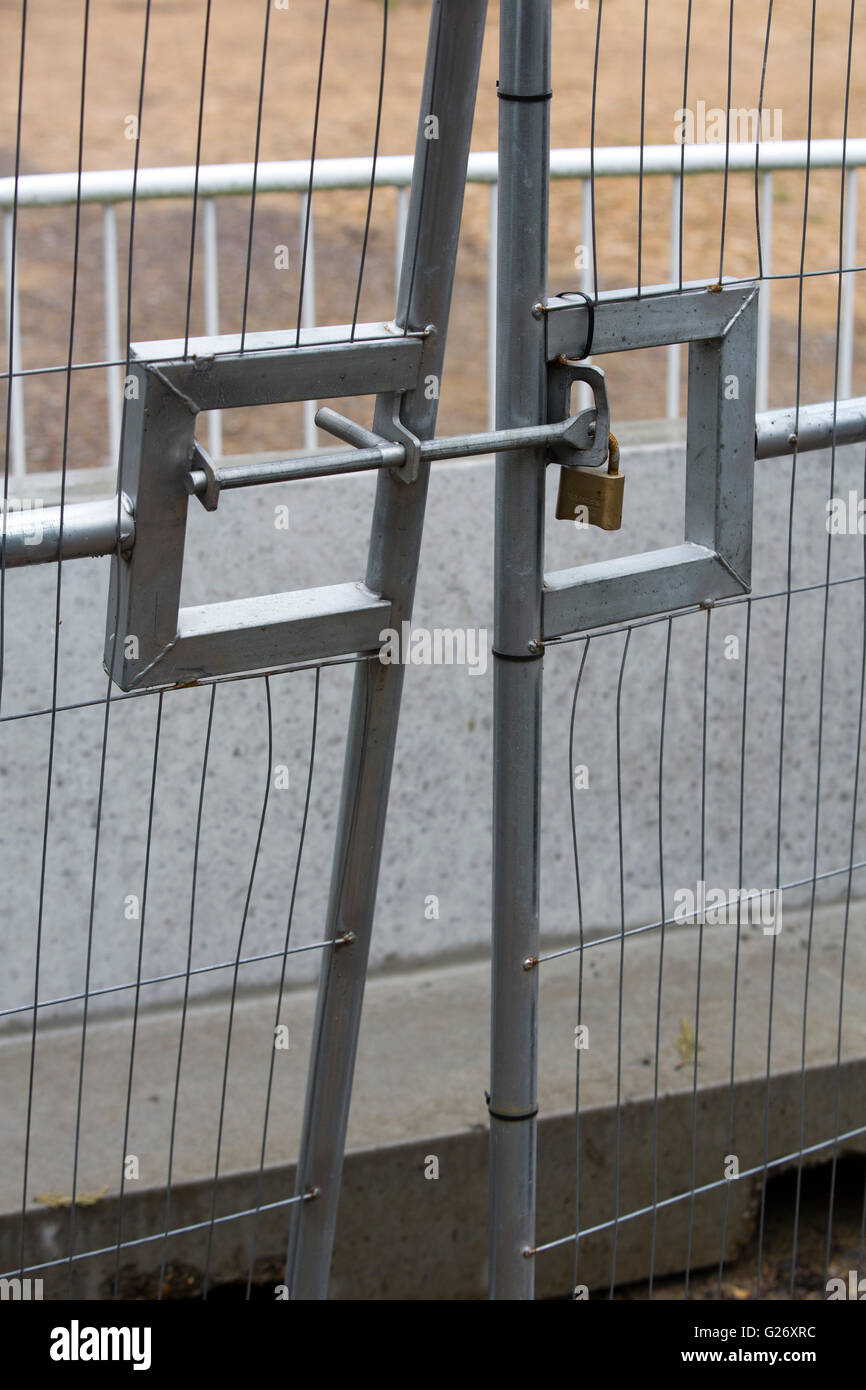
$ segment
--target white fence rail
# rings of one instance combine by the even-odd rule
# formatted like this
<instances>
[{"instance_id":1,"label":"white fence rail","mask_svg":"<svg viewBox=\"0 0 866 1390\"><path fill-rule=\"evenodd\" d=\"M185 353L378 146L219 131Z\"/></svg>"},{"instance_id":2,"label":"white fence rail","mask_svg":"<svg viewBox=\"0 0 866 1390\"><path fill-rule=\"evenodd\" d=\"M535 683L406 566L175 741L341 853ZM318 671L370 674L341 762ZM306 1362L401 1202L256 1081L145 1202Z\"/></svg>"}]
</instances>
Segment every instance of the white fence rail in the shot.
<instances>
[{"instance_id":1,"label":"white fence rail","mask_svg":"<svg viewBox=\"0 0 866 1390\"><path fill-rule=\"evenodd\" d=\"M758 344L757 410L767 409L770 350L773 179L775 170L841 169L844 160L846 176L842 269L855 269L858 210L857 170L866 163L866 139L748 143L640 146L551 151L551 179L580 181L582 192L582 242L589 248L592 242L591 178L671 177L670 271L673 282L678 278L680 178L709 172L754 175L758 163L764 284L761 297ZM77 172L0 178L0 209L3 215L4 287L7 373L11 378L10 473L20 477L27 472L21 361L21 327L16 280L15 220L22 209L82 204L103 204L104 336L107 371L107 419L111 456L116 458L121 418L121 310L117 264L116 206L132 201L133 170L84 172L79 183ZM300 194L300 240L304 237L310 176L309 161L272 162L140 169L135 182L136 201L197 198L202 202L205 333L219 333L219 259L215 199L222 197L269 193ZM488 185L490 197L488 299L488 402L491 425L494 419L495 352L497 156L494 151L471 154L467 182ZM396 189L396 275L399 271L413 158L407 155L378 158L374 184ZM373 161L365 157L315 161L313 192L369 188ZM839 399L852 396L855 275L843 276L841 312ZM680 345L667 349L666 415L675 419L680 415ZM303 309L303 327L315 325L315 237L310 216ZM316 447L315 402L304 403L304 447ZM211 411L208 424L210 449L217 457L222 454L221 416ZM581 268L582 288L593 287L592 263Z\"/></svg>"}]
</instances>

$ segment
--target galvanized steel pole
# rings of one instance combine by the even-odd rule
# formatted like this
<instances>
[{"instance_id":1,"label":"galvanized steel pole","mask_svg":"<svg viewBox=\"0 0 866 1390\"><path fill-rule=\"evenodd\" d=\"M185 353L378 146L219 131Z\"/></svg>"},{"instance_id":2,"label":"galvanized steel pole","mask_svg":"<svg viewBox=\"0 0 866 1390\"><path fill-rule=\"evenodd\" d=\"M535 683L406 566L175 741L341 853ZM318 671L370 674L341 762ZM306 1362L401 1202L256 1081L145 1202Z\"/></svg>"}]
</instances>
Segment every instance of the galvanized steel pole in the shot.
<instances>
[{"instance_id":1,"label":"galvanized steel pole","mask_svg":"<svg viewBox=\"0 0 866 1390\"><path fill-rule=\"evenodd\" d=\"M539 923L540 774L542 704L541 602L543 571L545 453L538 447L498 457L496 476L494 691L493 943L490 1115L490 1298L532 1299L534 1291L534 1261L527 1253L534 1244L537 1088L537 971L531 963L537 954ZM536 425L546 419L545 319L539 309L547 293L551 0L501 0L500 19L497 383L497 428Z\"/></svg>"},{"instance_id":2,"label":"galvanized steel pole","mask_svg":"<svg viewBox=\"0 0 866 1390\"><path fill-rule=\"evenodd\" d=\"M298 1195L316 1194L294 1207L287 1273L293 1299L323 1299L327 1293L355 1057L402 686L403 666L368 661L357 668L332 873L327 937L336 941L351 933L351 943L328 950L322 967L297 1182ZM401 422L420 439L433 436L438 400L426 385L441 374L487 5L487 0L434 0L396 322L409 329L434 328L426 340L421 382L404 400ZM368 587L392 600L391 626L411 618L430 464L421 458L416 481L408 484L388 470L379 474L367 575ZM387 403L380 400L373 427L382 434L389 425Z\"/></svg>"}]
</instances>

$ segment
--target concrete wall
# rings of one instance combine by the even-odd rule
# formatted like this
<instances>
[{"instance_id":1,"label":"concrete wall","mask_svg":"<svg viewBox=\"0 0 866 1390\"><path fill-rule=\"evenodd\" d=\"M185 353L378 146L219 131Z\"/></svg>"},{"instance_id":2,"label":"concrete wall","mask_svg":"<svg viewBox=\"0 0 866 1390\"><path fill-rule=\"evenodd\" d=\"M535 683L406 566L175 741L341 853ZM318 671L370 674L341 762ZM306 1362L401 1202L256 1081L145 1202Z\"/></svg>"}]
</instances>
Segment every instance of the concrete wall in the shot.
<instances>
[{"instance_id":1,"label":"concrete wall","mask_svg":"<svg viewBox=\"0 0 866 1390\"><path fill-rule=\"evenodd\" d=\"M727 891L739 882L758 889L785 883L829 873L850 861L863 634L863 583L817 589L751 604L742 845L739 818L746 604L683 617L672 622L664 744L662 860L668 916L676 889L703 880ZM91 991L135 979L140 922L123 915L127 895L142 895L157 698L134 698L111 705L101 815L97 816L107 680L102 669L108 561L64 565L58 703L95 702L56 716L39 979L42 999L84 989L97 817L100 830L92 914ZM569 752L569 721L584 642L562 643L546 656L543 923L552 942L575 938L578 926L569 803L571 766L586 764L590 785L576 793L584 926L590 932L618 930L621 918L617 797L617 683L622 670L620 738L624 916L628 926L657 921L660 915L659 748L668 622L634 629L623 668L624 633L594 637L589 644ZM408 670L371 961L376 968L484 951L489 936L492 674L422 665ZM233 960L237 950L266 782L277 763L289 767L289 790L272 787L241 951L246 956L282 950L309 762L315 674L302 672L272 678L273 756L268 758L265 686L261 679L222 684L216 692L200 842L191 960L194 968ZM4 716L0 729L0 826L6 867L0 885L4 962L2 1008L32 999L51 716L14 721L10 715L50 707L57 571L40 567L6 574ZM213 515L191 505L184 602L201 602L363 577L373 479L357 476L232 493ZM144 977L186 972L197 808L211 690L187 688L164 696L142 962ZM493 464L485 460L436 467L432 484L415 618L416 626L492 628ZM549 569L682 540L683 454L678 442L624 447L627 480L624 530L611 536L550 522ZM321 940L352 669L339 666L322 671L315 777L292 934L295 947ZM754 594L774 593L787 587L791 460L756 465ZM829 455L798 460L791 535L792 586L821 585L826 566ZM863 571L863 538L854 534L833 541L831 576L837 580ZM836 455L836 492L863 491L862 448ZM318 951L292 956L288 981L307 982L318 968ZM786 628L787 668L780 834L778 817L781 702ZM275 979L279 966L273 962L243 967L243 988ZM705 657L708 674L704 832L701 836L702 741ZM183 978L145 991L148 1002L173 1001L183 993ZM195 994L229 987L226 972L195 977ZM820 898L844 897L847 874L821 880ZM106 476L73 486L70 497L111 491ZM129 1010L129 993L93 999L93 1009ZM824 715L818 787L819 701L825 624ZM854 862L866 859L862 813L854 829ZM290 530L275 529L275 506L289 503ZM439 897L439 920L424 919L428 894ZM728 659L729 636L740 636L740 657Z\"/></svg>"}]
</instances>

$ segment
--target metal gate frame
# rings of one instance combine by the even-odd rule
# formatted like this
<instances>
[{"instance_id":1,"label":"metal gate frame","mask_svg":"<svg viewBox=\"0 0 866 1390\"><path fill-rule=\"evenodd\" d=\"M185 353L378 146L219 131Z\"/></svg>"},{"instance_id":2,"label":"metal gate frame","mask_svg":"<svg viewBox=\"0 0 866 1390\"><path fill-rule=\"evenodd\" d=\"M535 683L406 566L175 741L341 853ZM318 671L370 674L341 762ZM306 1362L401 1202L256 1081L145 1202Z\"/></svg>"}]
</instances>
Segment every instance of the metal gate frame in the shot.
<instances>
[{"instance_id":1,"label":"metal gate frame","mask_svg":"<svg viewBox=\"0 0 866 1390\"><path fill-rule=\"evenodd\" d=\"M394 322L143 344L129 348L116 498L42 509L37 545L26 514L5 512L0 523L1 568L111 555L105 668L120 689L134 693L378 649L383 628L410 622L432 457L488 451L487 435L439 442L429 448L435 428L488 0L433 0L397 305ZM349 723L325 935L334 948L323 957L285 1279L291 1299L324 1299L327 1293L360 1020L403 682L402 663L358 662ZM182 609L180 599L187 506L195 495L212 511L223 489L377 468L378 474L365 582ZM378 392L372 433L326 409L316 421L351 446L347 453L217 469L195 437L195 416L202 410Z\"/></svg>"},{"instance_id":2,"label":"metal gate frame","mask_svg":"<svg viewBox=\"0 0 866 1390\"><path fill-rule=\"evenodd\" d=\"M534 1297L538 1042L538 986L543 655L545 640L750 592L753 461L866 439L866 400L856 399L754 414L758 287L754 282L685 284L606 294L578 292L584 302L547 294L549 195L552 0L501 0L500 22L497 362L497 427L529 427L547 419L550 377L576 356L682 342L690 343L685 544L544 575L545 469L551 454L542 446L497 456L495 538L492 1004L491 1009L489 1292L493 1299L530 1299ZM722 400L721 385L736 363L740 399Z\"/></svg>"},{"instance_id":3,"label":"metal gate frame","mask_svg":"<svg viewBox=\"0 0 866 1390\"><path fill-rule=\"evenodd\" d=\"M374 648L381 628L411 621L431 461L496 449L493 898L490 1124L490 1296L526 1300L534 1291L542 682L545 640L573 632L749 591L753 460L866 438L866 401L755 414L756 285L657 286L639 301L619 292L579 304L547 295L552 0L500 0L498 263L496 432L447 440L433 440L441 376L488 0L434 0L395 323L208 339L137 346L128 363L139 390L126 400L117 499L47 510L36 546L25 514L3 516L2 567L95 555L113 555L106 665L122 690L159 687ZM352 1085L404 674L402 664L362 661L356 670L324 936L336 947L323 956L287 1263L287 1285L295 1300L327 1297ZM544 575L545 467L564 449L592 451L587 413L568 420L567 396L552 404L551 383L564 358L687 341L691 344L685 543L665 551ZM182 610L179 603L187 504L193 495L213 510L223 488L362 469L379 470L365 582ZM372 433L323 410L318 422L353 446L350 455L217 469L193 436L199 410L379 392ZM720 409L720 383L731 366L746 364L744 387L730 409Z\"/></svg>"}]
</instances>

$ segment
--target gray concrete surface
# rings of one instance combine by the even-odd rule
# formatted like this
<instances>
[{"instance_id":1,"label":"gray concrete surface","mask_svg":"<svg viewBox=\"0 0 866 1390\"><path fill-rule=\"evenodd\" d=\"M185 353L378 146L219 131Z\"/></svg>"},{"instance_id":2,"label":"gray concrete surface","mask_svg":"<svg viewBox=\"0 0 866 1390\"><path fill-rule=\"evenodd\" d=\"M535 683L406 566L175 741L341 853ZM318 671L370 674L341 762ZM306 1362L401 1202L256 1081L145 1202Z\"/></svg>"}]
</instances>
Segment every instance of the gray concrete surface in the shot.
<instances>
[{"instance_id":1,"label":"gray concrete surface","mask_svg":"<svg viewBox=\"0 0 866 1390\"><path fill-rule=\"evenodd\" d=\"M741 928L733 1076L731 1065L736 926L703 928L697 1110L693 1111L694 1068L679 1048L683 1018L695 1020L699 934L694 926L666 930L659 1020L658 1108L653 1099L660 932L639 934L625 941L622 977L622 1046L619 1050L620 942L598 943L584 953L582 1014L578 1015L578 956L543 962L541 973L539 1242L555 1241L575 1230L575 1023L589 1028L589 1046L580 1052L581 1229L614 1220L617 1128L620 1145L617 1276L622 1282L647 1276L651 1219L630 1216L653 1201L653 1126L658 1123L658 1189L661 1200L689 1193L694 1123L696 1185L720 1182L727 1155L736 1154L743 1175L763 1162L766 1098L771 1161L864 1125L866 1022L859 1004L866 986L866 921L859 905L849 919L838 1082L835 1074L845 912L819 908L809 931L809 916L792 914L775 940L753 927ZM360 1045L332 1297L470 1298L483 1295L486 1225L487 966L480 962L379 977L369 985ZM61 1259L68 1247L69 1208L51 1204L71 1193L80 1030L61 1026L38 1039L26 1255L31 1262ZM129 1023L103 1020L89 1029L79 1149L79 1194L103 1196L78 1212L78 1250L115 1244L130 1040ZM187 1019L173 1167L172 1227L209 1220L228 1020L227 1001L194 1005ZM179 1026L178 1012L164 1010L143 1018L138 1036L127 1151L138 1158L140 1177L126 1184L123 1237L135 1240L165 1230L165 1192ZM234 1017L216 1215L254 1208L276 1003L272 990L239 1003ZM313 1014L313 991L299 988L286 996L279 1019L289 1028L289 1050L276 1052L262 1195L265 1203L290 1196ZM4 1270L14 1265L17 1249L29 1042L9 1035L0 1046L0 1144L7 1157L0 1174L0 1258ZM692 1257L694 1268L718 1261L726 1192L728 1255L753 1234L757 1179L746 1176L695 1199ZM246 1218L216 1227L213 1272L217 1283L247 1277L252 1221ZM684 1267L690 1207L687 1199L663 1208L658 1217L656 1271L660 1276ZM288 1216L285 1209L259 1217L256 1277L279 1284ZM580 1281L600 1290L611 1277L611 1228L581 1240ZM566 1294L573 1278L573 1244L537 1256L540 1293ZM162 1250L158 1240L123 1252L127 1290L156 1275ZM76 1263L74 1288L87 1297L103 1292L115 1266L111 1255ZM205 1261L206 1231L171 1238L166 1253L201 1274ZM766 1080L771 967L776 954L769 1089ZM809 960L805 1080L800 1071L807 956ZM65 1288L65 1267L44 1272L48 1296ZM866 1135L841 1143L839 1152L866 1151ZM439 1179L424 1178L431 1155L439 1160ZM832 1145L805 1162L829 1161Z\"/></svg>"},{"instance_id":2,"label":"gray concrete surface","mask_svg":"<svg viewBox=\"0 0 866 1390\"><path fill-rule=\"evenodd\" d=\"M844 896L852 835L853 770L859 703L862 584L839 584L828 590L824 715L819 786L817 765L824 594L825 526L829 455L800 458L794 495L791 580L806 591L753 603L749 655L742 855L744 884L759 889L775 883L777 848L782 883L799 883L817 869L819 902ZM657 801L666 621L633 631L623 674L621 715L624 917L629 926L652 922L660 915L659 872L663 868L668 916L675 891L703 880L726 891L738 883L740 770L746 607L739 605L706 615L685 616L673 623L666 712L661 855ZM384 857L371 966L377 970L475 956L488 942L492 676L431 665L409 669ZM59 701L97 703L57 715L40 963L40 996L51 1000L84 991L106 679L101 667L107 564L80 560L63 568ZM590 785L576 794L585 931L604 933L620 925L615 695L625 637L617 633L592 638L578 701L573 756L567 747L572 694L584 644L561 644L546 658L543 926L552 943L572 941L578 928L568 793L572 764L586 764ZM184 600L196 602L360 577L366 549L372 478L349 477L232 493L213 515L191 506ZM261 806L268 771L264 687L259 679L218 688L203 817L192 953L194 968L234 960ZM97 991L134 980L141 922L124 916L128 897L142 894L156 699L148 696L112 706L95 883L90 988ZM143 954L143 977L184 974L187 957L194 839L210 691L189 688L165 696ZM32 999L50 720L45 716L0 724L0 833L10 871L0 878L4 970L0 1007L14 1010ZM416 625L491 628L492 467L484 460L435 468L416 611ZM314 676L306 672L273 677L274 762L289 768L289 790L272 789L243 947L245 956L277 951L282 947L307 774ZM547 566L554 568L682 539L682 447L675 441L637 444L638 430L624 435L625 528L612 536L550 521ZM351 669L324 670L313 798L292 937L295 946L321 940ZM6 575L4 714L50 707L56 572L42 567ZM791 461L757 464L754 593L779 593L786 581ZM834 539L831 577L841 579L862 569L862 536ZM862 486L862 450L836 454L837 492ZM705 830L701 855L702 711L705 649L708 669ZM781 699L786 619L788 652L781 818L778 814ZM129 993L93 997L91 1015L128 1013ZM148 1007L180 999L183 978L144 990ZM312 980L318 961L314 951L291 958L291 981ZM243 990L275 978L275 964L244 966ZM226 989L226 974L204 974L194 981L194 997ZM76 478L69 497L108 490L105 476ZM853 861L865 860L862 811L853 828ZM275 508L290 506L289 532L274 528ZM727 637L740 636L740 658L726 659ZM439 919L424 918L429 895L439 898ZM59 1019L77 1017L78 1003L55 1010ZM790 888L785 904L802 902L803 892ZM852 892L863 893L862 871L856 870Z\"/></svg>"},{"instance_id":3,"label":"gray concrete surface","mask_svg":"<svg viewBox=\"0 0 866 1390\"><path fill-rule=\"evenodd\" d=\"M558 644L546 654L542 917L546 950L568 950L579 933L569 794L575 764L587 767L588 785L574 794L584 934L583 1019L577 1017L578 955L543 963L539 1239L556 1240L574 1230L574 1025L588 1022L591 1047L581 1056L581 1227L613 1220L616 1137L620 1134L619 1217L642 1208L651 1198L658 930L628 938L622 980L621 1109L616 1109L620 928L650 926L671 913L684 888L765 889L783 882L783 928L777 937L743 926L737 998L733 1145L728 1149L735 925L703 929L696 1183L718 1181L729 1150L745 1169L762 1162L769 972L776 951L769 1119L772 1156L822 1141L861 1124L866 1064L863 886L864 824L853 802L863 635L863 583L836 583L824 593L828 454L798 461L788 568L791 460L756 465L754 594L745 661L746 606L677 618L671 625L661 800L658 782L668 621L634 629L623 666L624 633L594 635L589 644L569 749L569 722L584 642ZM190 910L196 821L210 690L192 688L165 694L145 922L127 912L142 893L157 700L149 695L111 705L102 811L97 811L106 683L101 664L108 567L98 560L63 566L59 703L95 702L57 713L39 970L41 1001L90 992L77 1190L100 1197L77 1213L77 1249L114 1245L137 951L147 983L142 990L128 1151L141 1163L123 1206L126 1240L162 1231L182 987L188 956L194 969L178 1105L171 1225L209 1218L233 958L282 952L307 778L315 676L309 671L272 677L273 755L268 760L265 691L260 679L217 688L191 929ZM409 669L385 848L332 1289L333 1297L475 1297L484 1291L486 1210L487 952L489 933L491 674L433 665ZM29 1052L26 1009L33 996L50 716L9 717L51 707L55 570L6 574L4 716L0 726L0 916L4 961L0 1031L0 1261L8 1269L16 1260ZM200 602L355 578L362 575L373 480L359 477L233 493L214 515L191 508L184 601ZM491 629L492 463L483 460L434 470L415 625ZM81 1032L81 1000L42 1009L35 1070L27 1260L57 1260L66 1249ZM279 960L243 965L232 1041L216 1214L254 1207ZM549 522L548 568L642 550L682 539L682 444L651 431L624 431L625 528L612 536ZM698 929L684 925L666 932L659 1084L659 1196L686 1193L690 1183L693 1071L676 1050L683 1019L694 1018ZM292 950L321 942L352 667L322 671L313 797L291 937ZM292 1046L276 1055L262 1200L279 1202L291 1191L319 949L290 955L283 1013ZM747 1178L696 1198L693 1264L716 1262L726 1192L728 1253L752 1231L756 1181ZM245 1219L216 1226L214 1279L244 1277L253 1227ZM690 1203L677 1201L659 1213L657 1272L676 1271L684 1262ZM259 1219L256 1275L277 1283L285 1246L286 1208ZM650 1222L642 1216L618 1226L617 1277L645 1276ZM572 1245L538 1255L540 1293L566 1293L573 1279ZM581 1280L599 1288L611 1277L608 1228L581 1242ZM159 1241L123 1253L127 1291L157 1277ZM839 582L862 571L862 536L834 539L830 577ZM97 1297L115 1268L113 1254L76 1264L76 1289ZM265 785L284 764L290 787L272 785L247 921L242 920ZM835 1066L845 895L852 895L838 1091ZM862 449L836 454L836 491L862 490ZM201 1274L206 1235L172 1237L169 1256ZM76 477L70 498L109 490L106 476ZM807 944L812 872L818 873L812 947ZM800 1073L807 958L806 1078ZM289 504L290 531L274 528L275 507ZM52 1270L45 1289L62 1293L66 1271ZM423 1178L427 1156L439 1157L440 1179ZM779 754L784 677L785 709L781 799ZM618 759L615 692L622 672ZM740 782L745 687L745 780Z\"/></svg>"}]
</instances>

